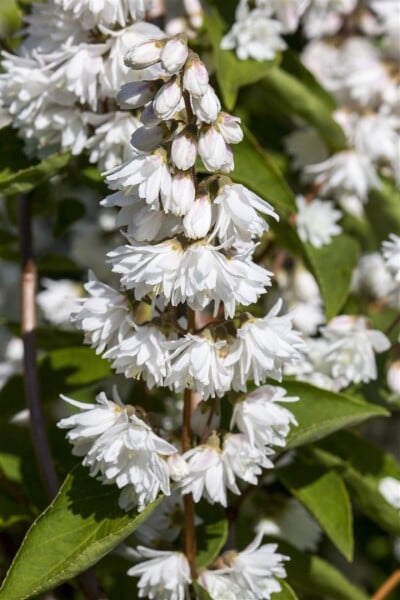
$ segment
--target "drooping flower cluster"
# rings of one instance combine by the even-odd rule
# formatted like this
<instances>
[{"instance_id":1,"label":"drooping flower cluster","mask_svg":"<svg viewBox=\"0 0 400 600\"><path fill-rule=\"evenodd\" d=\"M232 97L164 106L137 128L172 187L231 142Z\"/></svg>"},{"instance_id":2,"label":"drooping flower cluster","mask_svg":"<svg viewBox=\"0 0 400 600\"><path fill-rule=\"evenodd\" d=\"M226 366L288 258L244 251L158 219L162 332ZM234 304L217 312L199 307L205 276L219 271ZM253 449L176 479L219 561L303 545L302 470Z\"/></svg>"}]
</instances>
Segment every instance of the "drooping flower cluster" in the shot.
<instances>
[{"instance_id":1,"label":"drooping flower cluster","mask_svg":"<svg viewBox=\"0 0 400 600\"><path fill-rule=\"evenodd\" d=\"M132 158L106 172L106 181L112 192L101 204L119 209L118 220L127 242L109 253L109 263L120 278L119 290L91 278L73 320L85 332L85 341L111 362L113 369L128 379L142 378L149 388L164 386L177 393L188 389L197 394L206 416L193 425L193 439L199 444L184 453L165 439L166 432L153 433L144 409L110 401L102 395L96 405L75 404L82 412L62 420L59 425L70 430L67 436L86 467L104 483L117 485L121 490L120 505L125 508L138 507L140 511L161 492L169 496L171 479L183 494L192 494L196 503L203 497L210 503L228 504L228 491L240 495L242 482L256 484L264 469L271 469L276 448L283 447L291 425L296 425L295 417L280 403L298 400L286 397L284 388L267 385L247 394L247 382L252 379L257 386L269 378L280 382L285 365L295 365L303 345L300 334L293 330L290 315L279 316L282 304L279 300L265 317L255 318L246 310L271 284L272 273L253 262L252 255L259 238L269 228L266 218L279 219L273 207L242 185L226 176L235 167L231 145L240 142L243 136L239 119L223 112L203 62L188 47L186 37L181 34L170 37L154 26L147 29L147 37L132 45L124 60L135 76L121 87L117 99L123 110L140 110L140 125L132 136ZM276 578L286 575L274 546L259 547L259 539L244 552L230 556L225 569L204 574L204 584L213 598L220 597L210 581L217 577L248 597L267 598L281 587ZM139 547L139 555L150 560L131 569L130 574L139 576L140 597L183 598L190 579L185 557L179 553L159 553ZM218 402L229 391L235 401L230 432L218 432ZM197 156L209 174L200 177L194 168ZM253 559L261 564L257 570L249 566ZM171 580L171 567L178 574Z\"/></svg>"}]
</instances>

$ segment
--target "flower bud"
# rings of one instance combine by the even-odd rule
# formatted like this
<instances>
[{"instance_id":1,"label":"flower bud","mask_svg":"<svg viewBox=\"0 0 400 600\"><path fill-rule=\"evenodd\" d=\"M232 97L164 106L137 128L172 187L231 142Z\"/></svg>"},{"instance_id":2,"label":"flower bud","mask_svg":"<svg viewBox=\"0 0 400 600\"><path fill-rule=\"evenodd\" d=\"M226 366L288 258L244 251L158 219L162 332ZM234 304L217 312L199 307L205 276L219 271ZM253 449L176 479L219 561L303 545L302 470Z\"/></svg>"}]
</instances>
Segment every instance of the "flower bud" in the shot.
<instances>
[{"instance_id":1,"label":"flower bud","mask_svg":"<svg viewBox=\"0 0 400 600\"><path fill-rule=\"evenodd\" d=\"M210 123L216 120L220 111L221 105L219 100L212 87L208 84L206 93L199 97L191 97L193 110L197 117L202 121L206 123Z\"/></svg>"},{"instance_id":2,"label":"flower bud","mask_svg":"<svg viewBox=\"0 0 400 600\"><path fill-rule=\"evenodd\" d=\"M180 481L189 474L189 468L187 463L183 457L178 453L174 453L167 458L167 462L169 474L170 478L174 481L178 482Z\"/></svg>"},{"instance_id":3,"label":"flower bud","mask_svg":"<svg viewBox=\"0 0 400 600\"><path fill-rule=\"evenodd\" d=\"M211 172L220 170L224 172L228 172L234 169L233 155L231 149L226 143L222 135L215 126L208 127L203 127L199 139L198 146L198 150L205 167Z\"/></svg>"},{"instance_id":4,"label":"flower bud","mask_svg":"<svg viewBox=\"0 0 400 600\"><path fill-rule=\"evenodd\" d=\"M182 99L182 92L177 78L172 78L160 88L155 97L153 103L154 111L161 119L165 120L170 119L179 108L179 105Z\"/></svg>"},{"instance_id":5,"label":"flower bud","mask_svg":"<svg viewBox=\"0 0 400 600\"><path fill-rule=\"evenodd\" d=\"M224 112L221 112L218 117L217 121L219 129L224 138L225 142L233 144L241 142L243 138L243 132L240 126L241 119Z\"/></svg>"},{"instance_id":6,"label":"flower bud","mask_svg":"<svg viewBox=\"0 0 400 600\"><path fill-rule=\"evenodd\" d=\"M208 72L203 62L199 59L197 55L195 55L189 59L186 65L183 78L183 87L193 96L202 96L207 93L209 79Z\"/></svg>"},{"instance_id":7,"label":"flower bud","mask_svg":"<svg viewBox=\"0 0 400 600\"><path fill-rule=\"evenodd\" d=\"M388 370L387 375L387 384L391 392L396 396L400 396L400 359L391 364Z\"/></svg>"},{"instance_id":8,"label":"flower bud","mask_svg":"<svg viewBox=\"0 0 400 600\"><path fill-rule=\"evenodd\" d=\"M208 194L198 196L183 220L184 231L186 236L193 239L197 239L205 237L210 229L212 220L212 211L210 198Z\"/></svg>"},{"instance_id":9,"label":"flower bud","mask_svg":"<svg viewBox=\"0 0 400 600\"><path fill-rule=\"evenodd\" d=\"M143 126L134 131L131 137L131 145L143 152L149 152L161 144L168 136L169 132L165 125L161 124L150 128Z\"/></svg>"},{"instance_id":10,"label":"flower bud","mask_svg":"<svg viewBox=\"0 0 400 600\"><path fill-rule=\"evenodd\" d=\"M140 116L140 120L145 127L152 127L160 123L161 121L160 117L156 114L154 108L153 103L149 103L144 109Z\"/></svg>"},{"instance_id":11,"label":"flower bud","mask_svg":"<svg viewBox=\"0 0 400 600\"><path fill-rule=\"evenodd\" d=\"M117 95L117 102L122 109L134 109L143 106L153 98L156 90L154 83L150 82L143 82L133 82L122 85Z\"/></svg>"},{"instance_id":12,"label":"flower bud","mask_svg":"<svg viewBox=\"0 0 400 600\"><path fill-rule=\"evenodd\" d=\"M133 69L142 69L150 66L158 62L160 58L162 50L165 44L165 40L151 39L133 46L126 54L124 60L125 65Z\"/></svg>"},{"instance_id":13,"label":"flower bud","mask_svg":"<svg viewBox=\"0 0 400 600\"><path fill-rule=\"evenodd\" d=\"M186 215L192 206L195 200L195 186L192 175L189 171L182 171L174 175L172 179L171 199L170 210L177 216Z\"/></svg>"},{"instance_id":14,"label":"flower bud","mask_svg":"<svg viewBox=\"0 0 400 600\"><path fill-rule=\"evenodd\" d=\"M174 138L171 148L171 159L178 169L186 170L193 166L196 160L197 152L196 136L186 129L186 130Z\"/></svg>"},{"instance_id":15,"label":"flower bud","mask_svg":"<svg viewBox=\"0 0 400 600\"><path fill-rule=\"evenodd\" d=\"M318 286L315 279L311 273L303 268L300 267L295 271L293 283L293 290L295 295L297 299L303 302L312 302L320 298L320 294Z\"/></svg>"},{"instance_id":16,"label":"flower bud","mask_svg":"<svg viewBox=\"0 0 400 600\"><path fill-rule=\"evenodd\" d=\"M177 73L183 66L186 61L188 54L188 49L186 40L184 36L179 35L167 41L161 53L161 63L164 69L169 73Z\"/></svg>"}]
</instances>

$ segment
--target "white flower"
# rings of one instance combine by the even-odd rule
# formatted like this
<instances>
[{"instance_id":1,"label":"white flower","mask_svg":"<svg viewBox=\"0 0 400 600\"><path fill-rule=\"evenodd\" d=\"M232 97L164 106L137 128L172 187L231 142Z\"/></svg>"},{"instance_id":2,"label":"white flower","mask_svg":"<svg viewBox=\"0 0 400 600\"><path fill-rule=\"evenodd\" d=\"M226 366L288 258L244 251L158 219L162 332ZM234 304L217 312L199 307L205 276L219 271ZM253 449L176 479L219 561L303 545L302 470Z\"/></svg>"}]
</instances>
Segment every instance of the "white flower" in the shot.
<instances>
[{"instance_id":1,"label":"white flower","mask_svg":"<svg viewBox=\"0 0 400 600\"><path fill-rule=\"evenodd\" d=\"M357 0L313 0L309 3L305 14L302 19L305 35L309 38L319 37L327 35L333 35L339 30L343 22L343 17L354 10Z\"/></svg>"},{"instance_id":2,"label":"white flower","mask_svg":"<svg viewBox=\"0 0 400 600\"><path fill-rule=\"evenodd\" d=\"M240 184L227 184L222 187L214 200L214 205L216 209L215 225L213 231L217 236L221 243L226 242L231 239L239 239L245 242L257 237L261 237L263 233L269 229L268 223L257 213L261 213L272 217L279 221L279 217L271 205L252 192L244 186Z\"/></svg>"},{"instance_id":3,"label":"white flower","mask_svg":"<svg viewBox=\"0 0 400 600\"><path fill-rule=\"evenodd\" d=\"M198 152L206 169L212 172L221 170L223 172L228 172L232 171L234 167L233 156L232 152L229 146L225 141L224 137L217 126L212 125L208 127L203 127L200 134L198 144Z\"/></svg>"},{"instance_id":4,"label":"white flower","mask_svg":"<svg viewBox=\"0 0 400 600\"><path fill-rule=\"evenodd\" d=\"M157 209L159 206L159 197L162 200L169 198L171 191L171 175L168 167L166 154L164 149L159 148L150 154L139 154L129 161L120 166L115 168L106 174L106 183L112 189L122 190L127 194L137 190L140 197L144 199L151 207Z\"/></svg>"},{"instance_id":5,"label":"white flower","mask_svg":"<svg viewBox=\"0 0 400 600\"><path fill-rule=\"evenodd\" d=\"M296 30L298 26L300 18L306 9L310 4L311 0L272 0L272 7L275 12L278 19L282 24L285 32L292 32Z\"/></svg>"},{"instance_id":6,"label":"white flower","mask_svg":"<svg viewBox=\"0 0 400 600\"><path fill-rule=\"evenodd\" d=\"M171 119L175 113L181 108L183 100L181 87L177 77L173 77L159 89L154 98L153 103L154 110L157 116L162 119L165 120Z\"/></svg>"},{"instance_id":7,"label":"white flower","mask_svg":"<svg viewBox=\"0 0 400 600\"><path fill-rule=\"evenodd\" d=\"M143 18L146 10L150 9L150 4L149 0L121 0L117 2L114 0L54 0L63 10L72 12L76 21L82 20L86 28L90 28L99 23L114 24L116 22L123 27L130 18L135 20Z\"/></svg>"},{"instance_id":8,"label":"white flower","mask_svg":"<svg viewBox=\"0 0 400 600\"><path fill-rule=\"evenodd\" d=\"M208 335L198 336L187 333L184 338L174 341L169 341L165 345L169 352L169 359L168 374L164 383L176 391L182 391L188 387L200 393L203 399L222 395L230 389L233 373L233 368L226 365L226 357L228 349L227 343L223 340L215 341Z\"/></svg>"},{"instance_id":9,"label":"white flower","mask_svg":"<svg viewBox=\"0 0 400 600\"><path fill-rule=\"evenodd\" d=\"M212 218L211 200L208 194L205 194L198 197L194 202L189 210L186 214L183 220L183 226L186 237L193 239L197 239L205 237L210 229Z\"/></svg>"},{"instance_id":10,"label":"white flower","mask_svg":"<svg viewBox=\"0 0 400 600\"><path fill-rule=\"evenodd\" d=\"M234 556L230 561L230 566L232 570L232 575L235 581L242 589L244 594L247 592L254 594L254 598L270 600L271 594L281 591L281 586L277 578L282 578L286 577L286 573L283 563L289 558L276 552L277 544L268 544L260 546L263 536L259 534L247 548ZM241 597L251 597L244 595Z\"/></svg>"},{"instance_id":11,"label":"white flower","mask_svg":"<svg viewBox=\"0 0 400 600\"><path fill-rule=\"evenodd\" d=\"M386 477L379 481L379 490L382 495L388 503L395 507L396 509L400 510L400 480L392 477Z\"/></svg>"},{"instance_id":12,"label":"white flower","mask_svg":"<svg viewBox=\"0 0 400 600\"><path fill-rule=\"evenodd\" d=\"M185 130L174 138L171 147L171 158L176 167L184 171L189 169L195 164L197 153L197 144L195 135L188 130Z\"/></svg>"},{"instance_id":13,"label":"white flower","mask_svg":"<svg viewBox=\"0 0 400 600\"><path fill-rule=\"evenodd\" d=\"M342 388L352 383L367 382L377 378L377 372L374 352L380 353L389 349L390 343L387 337L381 332L377 330L368 329L366 318L342 315L332 319L326 327L320 329L324 338L328 343L323 354L323 360L329 367L331 376Z\"/></svg>"},{"instance_id":14,"label":"white flower","mask_svg":"<svg viewBox=\"0 0 400 600\"><path fill-rule=\"evenodd\" d=\"M125 161L131 159L133 155L133 150L130 141L132 135L139 125L139 121L129 113L116 112L107 116L95 130L94 134L90 137L86 145L90 153L89 161L98 164L98 168L102 170L110 170L120 164L121 160Z\"/></svg>"},{"instance_id":15,"label":"white flower","mask_svg":"<svg viewBox=\"0 0 400 600\"><path fill-rule=\"evenodd\" d=\"M192 55L188 60L185 66L185 69L183 77L183 87L193 96L202 96L207 93L209 80L208 71L197 55Z\"/></svg>"},{"instance_id":16,"label":"white flower","mask_svg":"<svg viewBox=\"0 0 400 600\"><path fill-rule=\"evenodd\" d=\"M124 337L117 345L111 348L104 354L104 358L112 360L112 368L118 373L123 373L127 379L131 378L136 379L143 378L150 389L157 385L158 386L163 385L164 377L167 375L166 366L167 355L165 351L165 343L166 339L163 333L155 327L148 325L144 325L138 326L132 323L133 333Z\"/></svg>"},{"instance_id":17,"label":"white flower","mask_svg":"<svg viewBox=\"0 0 400 600\"><path fill-rule=\"evenodd\" d=\"M65 76L67 89L76 95L76 96L82 104L88 103L93 110L97 110L97 105L100 94L100 81L103 71L103 55L107 50L107 44L81 44L73 53L69 59L64 64L60 72Z\"/></svg>"},{"instance_id":18,"label":"white flower","mask_svg":"<svg viewBox=\"0 0 400 600\"><path fill-rule=\"evenodd\" d=\"M389 115L376 113L361 116L356 122L353 136L356 148L362 153L364 152L372 161L382 161L392 166L393 170L395 171L399 153L399 138L397 128L397 121L396 117Z\"/></svg>"},{"instance_id":19,"label":"white flower","mask_svg":"<svg viewBox=\"0 0 400 600\"><path fill-rule=\"evenodd\" d=\"M200 573L198 580L201 585L207 590L212 600L240 600L243 590L234 580L226 569L214 570L216 571L205 570ZM253 600L252 597L247 596L246 600Z\"/></svg>"},{"instance_id":20,"label":"white flower","mask_svg":"<svg viewBox=\"0 0 400 600\"><path fill-rule=\"evenodd\" d=\"M369 188L380 188L380 183L373 165L368 157L353 150L345 150L335 154L325 161L317 164L310 165L305 168L305 173L308 178L315 179L316 185L321 185L320 192L322 195L338 197L348 195L356 195L365 203Z\"/></svg>"},{"instance_id":21,"label":"white flower","mask_svg":"<svg viewBox=\"0 0 400 600\"><path fill-rule=\"evenodd\" d=\"M300 334L292 329L291 315L277 316L283 303L280 299L264 318L260 319L250 318L242 327L237 330L237 339L231 350L229 362L235 366L235 376L233 382L233 389L246 390L246 381L252 378L257 386L268 376L281 381L283 365L295 362L299 357L298 352L303 346Z\"/></svg>"},{"instance_id":22,"label":"white flower","mask_svg":"<svg viewBox=\"0 0 400 600\"><path fill-rule=\"evenodd\" d=\"M181 488L182 494L192 493L194 500L197 504L203 495L209 503L214 504L215 502L220 503L223 507L227 505L226 481L224 473L224 466L220 449L208 445L202 445L191 449L182 456L188 464L189 470L188 476L183 479L181 483Z\"/></svg>"},{"instance_id":23,"label":"white flower","mask_svg":"<svg viewBox=\"0 0 400 600\"><path fill-rule=\"evenodd\" d=\"M269 12L262 9L256 9L249 12L241 18L236 20L231 29L224 37L221 42L221 48L225 50L235 49L237 54L238 58L242 60L250 58L260 61L269 60L273 59L277 52L286 48L286 43L281 37L284 28L280 22L270 18Z\"/></svg>"},{"instance_id":24,"label":"white flower","mask_svg":"<svg viewBox=\"0 0 400 600\"><path fill-rule=\"evenodd\" d=\"M183 35L178 35L168 40L162 50L160 58L163 68L169 73L176 73L181 70L188 56L188 49L186 40Z\"/></svg>"},{"instance_id":25,"label":"white flower","mask_svg":"<svg viewBox=\"0 0 400 600\"><path fill-rule=\"evenodd\" d=\"M221 109L221 104L213 88L208 84L206 90L202 95L197 96L195 95L191 96L191 102L194 113L201 122L210 123L216 120Z\"/></svg>"},{"instance_id":26,"label":"white flower","mask_svg":"<svg viewBox=\"0 0 400 600\"><path fill-rule=\"evenodd\" d=\"M188 586L191 582L189 565L185 555L179 552L163 551L138 546L136 553L137 558L145 559L141 563L132 567L128 570L127 574L131 576L140 577L138 582L139 598L148 598L156 600L184 600L187 598Z\"/></svg>"},{"instance_id":27,"label":"white flower","mask_svg":"<svg viewBox=\"0 0 400 600\"><path fill-rule=\"evenodd\" d=\"M317 198L308 203L303 196L296 196L296 203L298 211L296 217L296 226L299 236L304 242L308 242L313 246L317 248L330 243L332 237L341 233L342 229L336 222L342 217L342 213L338 210L334 209L333 203L326 200L322 201Z\"/></svg>"},{"instance_id":28,"label":"white flower","mask_svg":"<svg viewBox=\"0 0 400 600\"><path fill-rule=\"evenodd\" d=\"M382 251L385 262L387 268L392 274L396 282L400 282L400 237L392 232L389 236L389 240L383 242L382 247Z\"/></svg>"},{"instance_id":29,"label":"white flower","mask_svg":"<svg viewBox=\"0 0 400 600\"><path fill-rule=\"evenodd\" d=\"M129 306L126 297L107 285L96 280L94 273L89 273L89 282L84 285L85 289L90 297L84 298L79 300L79 308L74 309L72 322L80 327L85 333L85 342L96 348L96 353L101 354L107 346L110 347L123 337L129 328L127 317L129 313Z\"/></svg>"},{"instance_id":30,"label":"white flower","mask_svg":"<svg viewBox=\"0 0 400 600\"><path fill-rule=\"evenodd\" d=\"M374 298L385 298L391 291L393 287L393 280L380 253L376 252L374 253L366 254L361 257L357 267L353 273L352 287L356 290L360 290L367 293Z\"/></svg>"},{"instance_id":31,"label":"white flower","mask_svg":"<svg viewBox=\"0 0 400 600\"><path fill-rule=\"evenodd\" d=\"M231 429L235 424L240 431L247 436L249 443L259 448L266 446L285 446L286 442L286 438L290 429L290 425L297 425L297 422L293 414L288 410L280 405L279 402L294 402L299 399L296 397L286 397L286 392L283 388L268 385L264 385L247 395L236 403L233 412L231 422Z\"/></svg>"},{"instance_id":32,"label":"white flower","mask_svg":"<svg viewBox=\"0 0 400 600\"><path fill-rule=\"evenodd\" d=\"M393 398L400 397L400 359L391 363L389 368L387 372L387 377L386 379L388 387L392 394Z\"/></svg>"},{"instance_id":33,"label":"white flower","mask_svg":"<svg viewBox=\"0 0 400 600\"><path fill-rule=\"evenodd\" d=\"M45 289L37 294L36 299L39 306L43 314L47 320L56 325L66 325L69 321L73 310L76 305L78 299L82 294L81 286L75 282L67 279L53 280L47 278L43 278L40 283Z\"/></svg>"},{"instance_id":34,"label":"white flower","mask_svg":"<svg viewBox=\"0 0 400 600\"><path fill-rule=\"evenodd\" d=\"M249 442L245 435L239 434L229 434L225 436L222 451L222 460L224 464L228 487L237 494L241 493L235 482L235 476L250 484L256 485L258 481L258 477L262 472L262 468L273 468L273 464L266 456L266 454L273 454L273 451L262 448L257 448Z\"/></svg>"},{"instance_id":35,"label":"white flower","mask_svg":"<svg viewBox=\"0 0 400 600\"><path fill-rule=\"evenodd\" d=\"M167 460L169 475L172 480L176 482L180 482L183 478L189 474L189 469L187 464L185 460L179 453L175 453L168 457Z\"/></svg>"}]
</instances>

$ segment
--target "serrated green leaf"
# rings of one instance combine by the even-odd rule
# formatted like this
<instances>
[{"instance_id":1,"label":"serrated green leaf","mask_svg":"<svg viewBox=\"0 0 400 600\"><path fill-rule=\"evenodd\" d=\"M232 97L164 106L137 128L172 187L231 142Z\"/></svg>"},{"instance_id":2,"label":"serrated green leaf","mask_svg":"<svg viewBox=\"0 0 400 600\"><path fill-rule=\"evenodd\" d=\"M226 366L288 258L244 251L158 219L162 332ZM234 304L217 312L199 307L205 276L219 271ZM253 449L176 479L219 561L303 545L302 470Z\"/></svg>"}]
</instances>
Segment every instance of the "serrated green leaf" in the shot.
<instances>
[{"instance_id":1,"label":"serrated green leaf","mask_svg":"<svg viewBox=\"0 0 400 600\"><path fill-rule=\"evenodd\" d=\"M220 507L216 505L210 505L207 503L202 503L196 507L196 512L203 522L197 529L197 546L196 565L198 569L208 567L217 558L226 542L228 535L228 522L224 510Z\"/></svg>"},{"instance_id":2,"label":"serrated green leaf","mask_svg":"<svg viewBox=\"0 0 400 600\"><path fill-rule=\"evenodd\" d=\"M335 316L343 306L349 293L353 271L358 261L360 250L359 246L356 241L344 234L341 234L332 238L330 243L319 248L315 248L308 243L304 244L305 255L310 267L318 282L325 307L326 314L328 320Z\"/></svg>"},{"instance_id":3,"label":"serrated green leaf","mask_svg":"<svg viewBox=\"0 0 400 600\"><path fill-rule=\"evenodd\" d=\"M312 450L314 456L323 464L330 460L334 461L334 466L339 469L341 475L345 481L352 497L361 510L372 520L377 523L385 530L394 535L400 535L400 521L397 510L385 500L379 490L379 482L385 477L392 477L400 481L400 465L394 458L363 438L351 432L340 432L318 444L319 451Z\"/></svg>"},{"instance_id":4,"label":"serrated green leaf","mask_svg":"<svg viewBox=\"0 0 400 600\"><path fill-rule=\"evenodd\" d=\"M352 510L349 495L341 477L334 471L329 471L318 466L308 464L298 458L293 464L277 470L276 474L285 487L305 506L318 522L323 530L342 554L350 561L352 560L354 548Z\"/></svg>"},{"instance_id":5,"label":"serrated green leaf","mask_svg":"<svg viewBox=\"0 0 400 600\"><path fill-rule=\"evenodd\" d=\"M274 68L267 73L260 84L258 92L264 103L264 110L270 110L274 114L279 116L284 120L299 116L316 129L330 149L337 151L346 148L346 138L341 128L332 117L332 108L329 103L316 93L306 84L281 68Z\"/></svg>"},{"instance_id":6,"label":"serrated green leaf","mask_svg":"<svg viewBox=\"0 0 400 600\"><path fill-rule=\"evenodd\" d=\"M298 427L292 427L287 440L287 447L291 448L310 443L323 438L339 430L359 423L376 416L388 416L389 414L387 410L377 405L364 402L358 399L318 388L307 383L294 381L285 381L284 386L290 396L298 396L301 400L290 405L290 410L296 418L298 423Z\"/></svg>"},{"instance_id":7,"label":"serrated green leaf","mask_svg":"<svg viewBox=\"0 0 400 600\"><path fill-rule=\"evenodd\" d=\"M68 476L55 499L30 528L9 570L0 590L0 600L23 600L50 589L82 572L97 562L135 530L141 523L145 521L163 497L160 497L139 514L133 511L125 512L118 508L119 490L114 486L105 486L89 476L87 470L78 465Z\"/></svg>"},{"instance_id":8,"label":"serrated green leaf","mask_svg":"<svg viewBox=\"0 0 400 600\"><path fill-rule=\"evenodd\" d=\"M358 587L345 578L339 571L324 560L316 556L303 552L297 550L285 543L280 541L279 544L279 551L289 556L290 560L285 565L288 579L295 588L297 590L318 598L328 598L336 600L369 600L369 597Z\"/></svg>"},{"instance_id":9,"label":"serrated green leaf","mask_svg":"<svg viewBox=\"0 0 400 600\"><path fill-rule=\"evenodd\" d=\"M35 165L13 172L7 169L0 172L0 193L5 196L18 194L28 192L41 183L49 179L67 165L71 157L70 152L65 152L60 154L54 154Z\"/></svg>"},{"instance_id":10,"label":"serrated green leaf","mask_svg":"<svg viewBox=\"0 0 400 600\"><path fill-rule=\"evenodd\" d=\"M271 600L298 600L298 598L294 591L289 584L285 581L280 580L281 588L282 588L280 592L277 592L271 595Z\"/></svg>"},{"instance_id":11,"label":"serrated green leaf","mask_svg":"<svg viewBox=\"0 0 400 600\"><path fill-rule=\"evenodd\" d=\"M280 53L277 53L273 60L265 61L258 61L249 59L245 60L239 60L234 51L220 49L221 40L228 28L224 22L218 11L214 9L210 15L205 14L205 27L210 39L212 45L216 74L225 106L229 111L234 108L240 87L259 81L266 73L279 64L281 57Z\"/></svg>"}]
</instances>

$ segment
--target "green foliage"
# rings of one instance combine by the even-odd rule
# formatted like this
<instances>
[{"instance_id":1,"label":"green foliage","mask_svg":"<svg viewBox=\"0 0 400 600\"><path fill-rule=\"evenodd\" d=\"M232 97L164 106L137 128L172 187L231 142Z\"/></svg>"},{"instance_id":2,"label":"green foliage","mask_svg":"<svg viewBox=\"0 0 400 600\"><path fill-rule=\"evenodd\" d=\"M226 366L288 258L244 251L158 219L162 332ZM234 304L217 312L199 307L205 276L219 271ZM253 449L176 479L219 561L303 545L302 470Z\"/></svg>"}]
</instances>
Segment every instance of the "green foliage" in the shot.
<instances>
[{"instance_id":1,"label":"green foliage","mask_svg":"<svg viewBox=\"0 0 400 600\"><path fill-rule=\"evenodd\" d=\"M228 522L224 510L220 507L216 505L210 505L207 503L203 503L196 507L196 512L204 522L197 528L197 548L196 565L198 569L208 567L217 558L226 542L228 535Z\"/></svg>"},{"instance_id":2,"label":"green foliage","mask_svg":"<svg viewBox=\"0 0 400 600\"><path fill-rule=\"evenodd\" d=\"M305 506L318 522L323 530L343 555L351 562L354 548L352 511L348 493L341 477L335 472L308 463L298 458L294 463L277 471L277 475L280 480L291 493Z\"/></svg>"},{"instance_id":3,"label":"green foliage","mask_svg":"<svg viewBox=\"0 0 400 600\"><path fill-rule=\"evenodd\" d=\"M0 171L0 193L5 196L26 193L30 191L41 183L47 180L53 176L67 165L71 156L69 152L65 152L60 154L54 154L35 165L15 171L10 171L9 167Z\"/></svg>"},{"instance_id":4,"label":"green foliage","mask_svg":"<svg viewBox=\"0 0 400 600\"><path fill-rule=\"evenodd\" d=\"M381 179L381 187L370 191L368 202L365 207L367 218L374 232L378 249L381 242L387 239L390 233L394 232L400 234L400 190L396 187L394 182L387 179Z\"/></svg>"},{"instance_id":5,"label":"green foliage","mask_svg":"<svg viewBox=\"0 0 400 600\"><path fill-rule=\"evenodd\" d=\"M391 477L400 480L400 464L392 457L363 438L348 431L344 431L334 435L320 443L317 448L309 450L314 459L322 465L338 469L348 488L352 497L360 509L366 516L379 525L385 530L394 535L400 535L400 522L397 510L387 502L378 489L379 483L384 477Z\"/></svg>"},{"instance_id":6,"label":"green foliage","mask_svg":"<svg viewBox=\"0 0 400 600\"><path fill-rule=\"evenodd\" d=\"M290 410L296 418L298 423L297 427L292 427L288 439L287 447L292 448L308 444L325 437L336 431L359 423L376 416L387 416L388 412L383 408L377 405L367 403L355 398L321 389L304 382L285 381L284 386L289 396L298 396L301 400L290 405Z\"/></svg>"},{"instance_id":7,"label":"green foliage","mask_svg":"<svg viewBox=\"0 0 400 600\"><path fill-rule=\"evenodd\" d=\"M31 516L22 507L18 506L14 500L0 492L0 531L9 528L17 523L24 522L30 522ZM1 482L1 476L0 478L0 484Z\"/></svg>"},{"instance_id":8,"label":"green foliage","mask_svg":"<svg viewBox=\"0 0 400 600\"><path fill-rule=\"evenodd\" d=\"M118 508L118 500L119 490L114 486L105 486L88 476L88 471L79 466L67 477L56 498L34 523L25 538L0 589L0 600L23 600L50 589L71 578L94 564L120 543L144 521L161 501L160 497L139 514L133 511L125 512Z\"/></svg>"},{"instance_id":9,"label":"green foliage","mask_svg":"<svg viewBox=\"0 0 400 600\"><path fill-rule=\"evenodd\" d=\"M69 227L85 215L86 210L83 204L79 200L72 198L64 198L57 205L56 219L53 228L53 233L55 237L60 237L67 231Z\"/></svg>"},{"instance_id":10,"label":"green foliage","mask_svg":"<svg viewBox=\"0 0 400 600\"><path fill-rule=\"evenodd\" d=\"M210 595L209 595L207 590L203 587L196 581L194 581L193 584L193 588L195 592L196 596L196 600L212 600Z\"/></svg>"},{"instance_id":11,"label":"green foliage","mask_svg":"<svg viewBox=\"0 0 400 600\"><path fill-rule=\"evenodd\" d=\"M306 259L310 268L317 280L325 306L326 315L328 320L335 316L343 306L349 293L353 271L357 263L360 253L360 249L356 241L345 234L341 234L332 238L330 243L319 248L315 248L307 243L303 245Z\"/></svg>"},{"instance_id":12,"label":"green foliage","mask_svg":"<svg viewBox=\"0 0 400 600\"><path fill-rule=\"evenodd\" d=\"M210 15L206 15L205 22L205 27L211 43L213 51L214 63L217 78L225 106L229 111L234 108L237 98L238 92L241 87L258 81L268 72L280 62L280 55L278 54L271 61L239 60L234 51L226 50L222 50L220 47L221 40L228 28L219 13L214 8Z\"/></svg>"},{"instance_id":13,"label":"green foliage","mask_svg":"<svg viewBox=\"0 0 400 600\"><path fill-rule=\"evenodd\" d=\"M273 594L272 593L271 600L298 600L297 596L293 590L287 582L282 580L280 581L281 587L281 591Z\"/></svg>"}]
</instances>

